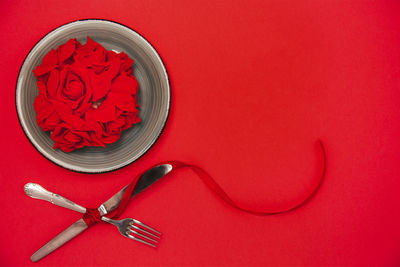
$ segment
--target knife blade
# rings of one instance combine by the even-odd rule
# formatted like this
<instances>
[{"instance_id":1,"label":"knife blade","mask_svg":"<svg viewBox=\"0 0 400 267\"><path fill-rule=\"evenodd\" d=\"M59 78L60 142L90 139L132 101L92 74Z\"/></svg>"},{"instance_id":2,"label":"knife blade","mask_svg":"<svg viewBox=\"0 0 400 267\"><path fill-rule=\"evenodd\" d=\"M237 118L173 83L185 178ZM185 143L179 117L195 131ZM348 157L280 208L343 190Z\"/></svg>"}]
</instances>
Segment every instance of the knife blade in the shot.
<instances>
[{"instance_id":1,"label":"knife blade","mask_svg":"<svg viewBox=\"0 0 400 267\"><path fill-rule=\"evenodd\" d=\"M88 227L82 218L80 219L66 229L51 240L34 253L31 257L32 262L36 262L43 258L75 237L85 231ZM164 176L172 170L172 165L168 164L164 164L153 167L149 170L143 174L137 183L131 197L133 197L140 193L154 183ZM128 186L126 186L118 192L105 202L99 206L98 210L101 216L107 214L116 208L117 208L122 198L123 194Z\"/></svg>"}]
</instances>

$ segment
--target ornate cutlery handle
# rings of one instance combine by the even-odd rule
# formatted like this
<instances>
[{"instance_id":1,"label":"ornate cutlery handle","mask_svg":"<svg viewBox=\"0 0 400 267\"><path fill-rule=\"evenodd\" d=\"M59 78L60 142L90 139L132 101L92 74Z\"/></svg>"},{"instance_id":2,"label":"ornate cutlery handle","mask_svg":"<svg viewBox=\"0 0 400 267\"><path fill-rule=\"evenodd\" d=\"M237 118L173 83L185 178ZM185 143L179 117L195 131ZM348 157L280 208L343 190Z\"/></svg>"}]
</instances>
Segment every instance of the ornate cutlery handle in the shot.
<instances>
[{"instance_id":1,"label":"ornate cutlery handle","mask_svg":"<svg viewBox=\"0 0 400 267\"><path fill-rule=\"evenodd\" d=\"M50 192L41 186L35 183L28 183L24 186L24 190L27 195L33 198L44 200L48 201L55 205L59 206L76 211L81 213L85 213L87 209L83 207L57 194Z\"/></svg>"}]
</instances>

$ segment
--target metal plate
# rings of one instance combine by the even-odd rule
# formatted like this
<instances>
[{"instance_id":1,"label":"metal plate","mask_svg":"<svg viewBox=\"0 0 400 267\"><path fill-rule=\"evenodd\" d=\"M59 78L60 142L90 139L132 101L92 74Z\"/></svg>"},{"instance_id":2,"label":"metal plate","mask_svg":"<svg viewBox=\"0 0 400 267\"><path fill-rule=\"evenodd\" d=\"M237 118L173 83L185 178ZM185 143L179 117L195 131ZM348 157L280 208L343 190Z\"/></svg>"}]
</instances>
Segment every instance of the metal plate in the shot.
<instances>
[{"instance_id":1,"label":"metal plate","mask_svg":"<svg viewBox=\"0 0 400 267\"><path fill-rule=\"evenodd\" d=\"M133 30L123 25L111 21L92 19L72 22L64 25L52 31L45 36L34 46L25 59L18 77L16 89L16 104L18 116L22 127L29 140L40 153L54 163L67 169L79 172L90 173L96 173L112 171L128 165L136 160L149 150L152 145L156 142L164 127L168 117L170 106L170 84L166 69L159 55L149 42ZM86 147L67 153L57 149L53 149L54 142L48 132L44 132L36 123L36 113L33 106L34 101L38 93L36 79L32 72L35 67L40 64L44 56L53 48L65 43L71 38L75 38L82 43L86 43L87 35L104 46L107 50L124 51L134 60L133 72L139 84L138 102L140 106L139 115L141 122L122 132L121 137L118 141L105 147Z\"/></svg>"}]
</instances>

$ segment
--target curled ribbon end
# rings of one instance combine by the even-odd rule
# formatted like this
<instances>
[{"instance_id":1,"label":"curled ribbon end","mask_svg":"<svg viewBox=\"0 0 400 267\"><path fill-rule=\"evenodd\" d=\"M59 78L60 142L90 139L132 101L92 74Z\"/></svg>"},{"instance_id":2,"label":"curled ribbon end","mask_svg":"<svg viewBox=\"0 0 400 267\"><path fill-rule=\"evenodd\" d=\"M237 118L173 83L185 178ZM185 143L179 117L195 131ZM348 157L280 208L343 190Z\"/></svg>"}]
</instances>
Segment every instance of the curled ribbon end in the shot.
<instances>
[{"instance_id":1,"label":"curled ribbon end","mask_svg":"<svg viewBox=\"0 0 400 267\"><path fill-rule=\"evenodd\" d=\"M98 210L94 208L87 208L85 213L82 218L89 227L99 222L101 222L101 216Z\"/></svg>"}]
</instances>

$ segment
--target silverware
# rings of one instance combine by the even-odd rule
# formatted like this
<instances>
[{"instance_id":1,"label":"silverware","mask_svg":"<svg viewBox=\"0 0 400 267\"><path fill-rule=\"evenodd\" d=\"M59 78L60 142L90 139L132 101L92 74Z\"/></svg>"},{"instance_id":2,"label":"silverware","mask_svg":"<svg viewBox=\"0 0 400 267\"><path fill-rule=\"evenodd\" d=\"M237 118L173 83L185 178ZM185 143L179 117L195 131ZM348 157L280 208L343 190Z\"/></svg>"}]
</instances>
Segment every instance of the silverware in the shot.
<instances>
[{"instance_id":1,"label":"silverware","mask_svg":"<svg viewBox=\"0 0 400 267\"><path fill-rule=\"evenodd\" d=\"M102 220L111 224L117 227L121 235L131 239L148 245L153 247L157 247L152 243L147 241L151 241L155 243L158 243L158 241L148 236L154 237L158 239L160 238L161 233L146 225L134 219L130 218L125 219L121 220L114 220L107 217L102 217ZM158 235L152 233L143 229L144 227L158 234ZM142 234L141 232L148 234L146 235ZM141 226L142 227L138 227L138 225Z\"/></svg>"},{"instance_id":2,"label":"silverware","mask_svg":"<svg viewBox=\"0 0 400 267\"><path fill-rule=\"evenodd\" d=\"M148 245L154 247L160 237L161 233L147 225L135 219L130 218L118 221L104 216L100 218L106 222L116 226L121 234L122 235L131 239ZM50 192L38 184L34 183L28 183L24 186L24 190L27 195L33 198L48 201L56 205L76 211L82 213L86 213L86 208L79 205L57 194Z\"/></svg>"},{"instance_id":3,"label":"silverware","mask_svg":"<svg viewBox=\"0 0 400 267\"><path fill-rule=\"evenodd\" d=\"M87 224L85 223L83 219L79 219L79 220L66 229L51 240L37 251L31 256L31 260L34 262L38 261L52 252L70 240L84 231L88 228ZM144 173L139 180L133 192L131 197L135 196L164 176L172 170L172 165L168 164L163 164L155 167ZM116 208L119 204L121 200L123 194L127 187L126 186L112 197L101 205L98 209L101 216L103 216L107 214Z\"/></svg>"}]
</instances>

